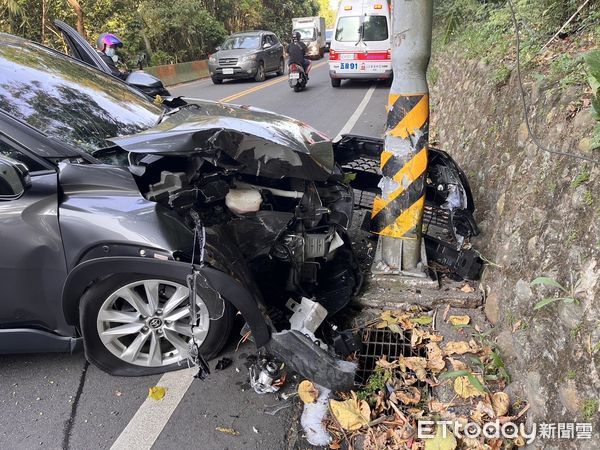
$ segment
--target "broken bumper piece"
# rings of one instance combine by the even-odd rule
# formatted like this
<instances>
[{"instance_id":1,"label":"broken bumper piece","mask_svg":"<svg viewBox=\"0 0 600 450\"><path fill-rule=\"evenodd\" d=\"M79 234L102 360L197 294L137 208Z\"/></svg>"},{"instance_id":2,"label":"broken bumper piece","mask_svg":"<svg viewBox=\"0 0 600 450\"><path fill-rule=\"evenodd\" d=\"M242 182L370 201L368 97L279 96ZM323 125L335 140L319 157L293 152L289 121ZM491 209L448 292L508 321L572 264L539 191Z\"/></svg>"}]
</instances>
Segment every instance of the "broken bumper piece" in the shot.
<instances>
[{"instance_id":1,"label":"broken bumper piece","mask_svg":"<svg viewBox=\"0 0 600 450\"><path fill-rule=\"evenodd\" d=\"M335 391L346 391L354 388L357 364L339 359L321 348L309 338L294 330L288 330L272 334L270 342L267 344L267 348L274 356L283 361L292 369L305 378L310 380L317 384Z\"/></svg>"},{"instance_id":2,"label":"broken bumper piece","mask_svg":"<svg viewBox=\"0 0 600 450\"><path fill-rule=\"evenodd\" d=\"M447 267L456 274L464 279L471 280L475 280L479 279L483 267L483 263L478 253L471 249L464 249L458 250L452 246L440 240L425 235L425 243L427 255L429 259L443 266Z\"/></svg>"},{"instance_id":3,"label":"broken bumper piece","mask_svg":"<svg viewBox=\"0 0 600 450\"><path fill-rule=\"evenodd\" d=\"M479 229L473 216L475 208L472 193L466 175L447 152L430 147L427 171L425 203L423 218L423 234L427 259L446 267L461 278L472 280L479 279L484 263L477 252L464 245L468 238L479 235ZM383 139L351 135L344 135L340 141L334 143L335 158L345 171L353 174L353 180L350 184L354 190L355 208L372 210L374 199L380 192L381 171L379 165L379 160L384 144ZM370 231L370 216L366 215L362 228L366 231Z\"/></svg>"}]
</instances>

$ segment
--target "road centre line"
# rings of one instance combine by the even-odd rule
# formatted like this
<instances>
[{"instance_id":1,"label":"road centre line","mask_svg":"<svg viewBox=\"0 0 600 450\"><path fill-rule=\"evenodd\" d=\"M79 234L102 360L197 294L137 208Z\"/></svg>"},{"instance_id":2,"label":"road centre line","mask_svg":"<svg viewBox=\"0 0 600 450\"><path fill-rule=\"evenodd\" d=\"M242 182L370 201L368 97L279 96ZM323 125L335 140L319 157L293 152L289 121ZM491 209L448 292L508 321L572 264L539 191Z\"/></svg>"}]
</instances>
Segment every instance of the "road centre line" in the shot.
<instances>
[{"instance_id":1,"label":"road centre line","mask_svg":"<svg viewBox=\"0 0 600 450\"><path fill-rule=\"evenodd\" d=\"M360 104L358 106L355 111L344 126L333 140L333 142L337 141L345 134L349 133L354 127L356 123L361 116L368 104L376 88L376 84L372 84L372 85L366 93Z\"/></svg>"},{"instance_id":2,"label":"road centre line","mask_svg":"<svg viewBox=\"0 0 600 450\"><path fill-rule=\"evenodd\" d=\"M110 450L150 450L168 422L171 416L194 380L194 374L198 369L192 366L192 368L171 372L164 374L157 383L157 385L166 388L166 394L162 400L156 401L148 397L141 406L113 444Z\"/></svg>"},{"instance_id":3,"label":"road centre line","mask_svg":"<svg viewBox=\"0 0 600 450\"><path fill-rule=\"evenodd\" d=\"M235 94L233 94L227 97L220 99L219 102L227 103L262 89L267 88L274 85L287 80L287 77L281 76L274 80L261 84ZM311 68L314 70L328 63L328 61L323 61L315 65Z\"/></svg>"},{"instance_id":4,"label":"road centre line","mask_svg":"<svg viewBox=\"0 0 600 450\"><path fill-rule=\"evenodd\" d=\"M276 84L282 81L282 77L274 79L268 82L263 82L262 84L253 87L231 95L218 100L220 102L226 103L254 92L271 86Z\"/></svg>"}]
</instances>

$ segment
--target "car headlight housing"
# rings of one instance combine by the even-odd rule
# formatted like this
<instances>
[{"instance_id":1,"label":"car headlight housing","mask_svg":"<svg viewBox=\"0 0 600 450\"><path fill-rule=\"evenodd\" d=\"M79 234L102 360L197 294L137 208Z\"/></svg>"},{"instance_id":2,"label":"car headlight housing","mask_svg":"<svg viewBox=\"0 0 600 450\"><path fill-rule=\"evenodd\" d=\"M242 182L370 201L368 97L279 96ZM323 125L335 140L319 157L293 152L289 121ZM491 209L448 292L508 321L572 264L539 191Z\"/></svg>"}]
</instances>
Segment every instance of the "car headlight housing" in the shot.
<instances>
[{"instance_id":1,"label":"car headlight housing","mask_svg":"<svg viewBox=\"0 0 600 450\"><path fill-rule=\"evenodd\" d=\"M216 62L217 58L213 55L210 55L209 58L209 62L213 63Z\"/></svg>"},{"instance_id":2,"label":"car headlight housing","mask_svg":"<svg viewBox=\"0 0 600 450\"><path fill-rule=\"evenodd\" d=\"M251 54L250 54L242 56L241 60L242 62L249 61L253 61L257 59L257 54L255 53Z\"/></svg>"}]
</instances>

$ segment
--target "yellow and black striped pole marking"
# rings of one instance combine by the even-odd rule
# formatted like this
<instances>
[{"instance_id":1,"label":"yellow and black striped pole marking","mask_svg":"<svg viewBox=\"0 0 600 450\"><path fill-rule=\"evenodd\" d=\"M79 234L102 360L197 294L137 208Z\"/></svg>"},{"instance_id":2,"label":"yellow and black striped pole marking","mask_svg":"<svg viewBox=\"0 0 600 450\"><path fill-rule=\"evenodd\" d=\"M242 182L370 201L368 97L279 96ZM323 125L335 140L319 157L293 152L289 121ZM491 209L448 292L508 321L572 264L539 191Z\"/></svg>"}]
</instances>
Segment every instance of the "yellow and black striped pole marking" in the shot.
<instances>
[{"instance_id":1,"label":"yellow and black striped pole marking","mask_svg":"<svg viewBox=\"0 0 600 450\"><path fill-rule=\"evenodd\" d=\"M429 101L428 94L416 94L410 95L390 94L389 98L385 148L381 155L381 169L384 179L381 196L376 197L371 216L371 231L382 236L404 239L417 239L420 232L419 228L422 222L425 196L425 181L428 158L427 153L429 114Z\"/></svg>"},{"instance_id":2,"label":"yellow and black striped pole marking","mask_svg":"<svg viewBox=\"0 0 600 450\"><path fill-rule=\"evenodd\" d=\"M384 148L381 155L381 167L382 177L379 184L382 193L375 199L371 215L371 230L380 236L372 270L376 274L393 274L414 278L423 278L427 276L422 263L423 248L421 238L423 213L425 201L425 189L428 160L429 92L426 75L430 57L433 16L433 0L395 0L392 14L391 55L393 78L387 105L387 118Z\"/></svg>"}]
</instances>

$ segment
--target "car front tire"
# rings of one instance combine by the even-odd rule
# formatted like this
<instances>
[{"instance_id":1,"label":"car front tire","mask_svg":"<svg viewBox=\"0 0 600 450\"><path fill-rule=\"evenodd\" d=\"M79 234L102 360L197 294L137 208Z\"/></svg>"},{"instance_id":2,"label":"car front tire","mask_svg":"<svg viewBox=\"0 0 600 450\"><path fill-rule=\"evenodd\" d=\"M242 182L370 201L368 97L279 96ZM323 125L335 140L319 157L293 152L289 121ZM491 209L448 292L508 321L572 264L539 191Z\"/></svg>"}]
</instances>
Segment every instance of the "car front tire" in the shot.
<instances>
[{"instance_id":1,"label":"car front tire","mask_svg":"<svg viewBox=\"0 0 600 450\"><path fill-rule=\"evenodd\" d=\"M257 71L255 78L255 81L260 82L261 82L265 81L266 77L264 62L260 61L258 66Z\"/></svg>"},{"instance_id":2,"label":"car front tire","mask_svg":"<svg viewBox=\"0 0 600 450\"><path fill-rule=\"evenodd\" d=\"M222 84L223 83L223 79L215 78L216 77L211 77L211 79L213 83L213 84L218 85Z\"/></svg>"},{"instance_id":3,"label":"car front tire","mask_svg":"<svg viewBox=\"0 0 600 450\"><path fill-rule=\"evenodd\" d=\"M80 322L86 356L89 361L104 371L117 376L138 376L158 374L182 368L187 356L191 340L189 290L183 281L162 277L158 279L138 274L114 275L96 283L86 291L82 297L80 307ZM213 295L204 295L198 291L196 303L200 318L199 325L194 332L201 354L208 360L216 357L228 340L233 322L233 309L230 303Z\"/></svg>"}]
</instances>

